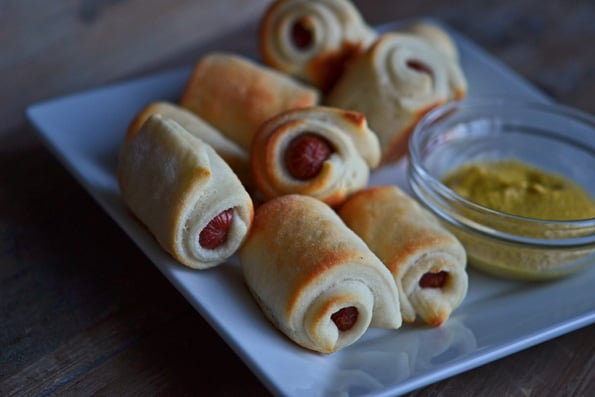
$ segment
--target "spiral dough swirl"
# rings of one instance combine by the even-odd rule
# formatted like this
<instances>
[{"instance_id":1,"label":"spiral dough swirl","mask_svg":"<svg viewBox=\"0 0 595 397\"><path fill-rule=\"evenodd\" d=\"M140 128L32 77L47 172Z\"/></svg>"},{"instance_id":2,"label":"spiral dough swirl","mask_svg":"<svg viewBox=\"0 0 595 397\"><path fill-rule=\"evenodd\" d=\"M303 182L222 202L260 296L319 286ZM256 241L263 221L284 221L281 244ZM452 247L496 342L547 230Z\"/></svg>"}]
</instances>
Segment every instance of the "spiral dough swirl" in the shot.
<instances>
[{"instance_id":1,"label":"spiral dough swirl","mask_svg":"<svg viewBox=\"0 0 595 397\"><path fill-rule=\"evenodd\" d=\"M402 321L399 306L399 294L389 272L363 242L346 226L332 209L317 199L301 195L286 195L267 202L257 209L253 227L239 254L245 280L256 301L270 321L296 343L309 349L325 353L333 352L353 343L361 337L369 327L400 328Z\"/></svg>"},{"instance_id":2,"label":"spiral dough swirl","mask_svg":"<svg viewBox=\"0 0 595 397\"><path fill-rule=\"evenodd\" d=\"M365 117L360 113L327 107L312 107L288 111L269 120L256 134L251 153L251 166L256 186L267 200L281 195L294 193L308 195L319 199L332 206L338 205L351 193L364 187L368 182L370 170L379 164L380 148L376 135L368 128ZM307 141L301 145L305 137L310 137L314 142ZM325 158L315 158L322 152L326 153ZM318 170L313 174L309 169L313 167ZM300 157L299 149L304 152Z\"/></svg>"},{"instance_id":3,"label":"spiral dough swirl","mask_svg":"<svg viewBox=\"0 0 595 397\"><path fill-rule=\"evenodd\" d=\"M465 78L457 60L447 55L421 36L404 33L385 33L366 52L353 61L326 98L326 105L359 111L365 114L372 129L378 134L382 150L382 163L398 160L406 152L407 140L414 125L427 111L450 100L459 99L465 95L467 88Z\"/></svg>"},{"instance_id":4,"label":"spiral dough swirl","mask_svg":"<svg viewBox=\"0 0 595 397\"><path fill-rule=\"evenodd\" d=\"M253 202L235 174L223 159L204 141L193 135L172 119L166 119L159 115L151 115L132 139L121 148L118 166L118 179L123 200L132 212L147 228L163 248L182 264L195 269L203 269L215 266L225 261L235 253L249 230L253 215Z\"/></svg>"},{"instance_id":5,"label":"spiral dough swirl","mask_svg":"<svg viewBox=\"0 0 595 397\"><path fill-rule=\"evenodd\" d=\"M338 213L343 220L356 234L362 238L387 267L393 275L400 293L401 311L404 321L413 322L417 316L430 325L437 326L445 322L454 309L458 307L466 295L468 287L468 276L466 270L466 252L461 243L446 229L441 225L436 217L399 188L393 185L371 187L360 191L348 199Z\"/></svg>"},{"instance_id":6,"label":"spiral dough swirl","mask_svg":"<svg viewBox=\"0 0 595 397\"><path fill-rule=\"evenodd\" d=\"M328 89L337 78L347 60L363 51L376 38L376 34L363 20L357 9L347 0L281 0L273 3L266 12L261 22L260 43L261 53L266 64L299 78L324 90Z\"/></svg>"}]
</instances>

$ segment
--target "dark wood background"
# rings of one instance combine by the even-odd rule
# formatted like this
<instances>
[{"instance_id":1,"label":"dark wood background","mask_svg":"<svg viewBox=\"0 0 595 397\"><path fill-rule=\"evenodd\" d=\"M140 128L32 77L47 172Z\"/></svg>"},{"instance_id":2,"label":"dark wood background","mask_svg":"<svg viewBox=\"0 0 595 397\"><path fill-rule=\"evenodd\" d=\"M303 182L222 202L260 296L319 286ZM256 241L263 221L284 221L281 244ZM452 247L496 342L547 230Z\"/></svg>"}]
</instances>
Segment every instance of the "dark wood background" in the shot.
<instances>
[{"instance_id":1,"label":"dark wood background","mask_svg":"<svg viewBox=\"0 0 595 397\"><path fill-rule=\"evenodd\" d=\"M231 350L42 145L25 119L24 108L34 102L177 66L192 64L202 53L216 48L254 54L258 21L268 0L230 0L208 1L178 0L0 0L0 395L23 396L84 395L268 395L266 389ZM370 25L428 15L448 23L557 100L590 113L595 113L595 4L591 1L532 0L458 1L421 0L409 1L354 1ZM592 325L417 391L414 396L595 396L595 326Z\"/></svg>"}]
</instances>

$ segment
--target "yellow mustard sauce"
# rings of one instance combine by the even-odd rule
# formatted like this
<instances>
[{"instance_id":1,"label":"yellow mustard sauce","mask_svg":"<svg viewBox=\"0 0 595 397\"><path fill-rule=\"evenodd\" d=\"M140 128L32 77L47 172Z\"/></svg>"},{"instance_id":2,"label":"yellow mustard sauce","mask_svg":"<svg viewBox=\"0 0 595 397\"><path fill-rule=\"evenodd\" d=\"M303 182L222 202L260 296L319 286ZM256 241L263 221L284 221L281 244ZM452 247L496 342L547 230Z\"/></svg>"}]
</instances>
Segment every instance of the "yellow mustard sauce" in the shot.
<instances>
[{"instance_id":1,"label":"yellow mustard sauce","mask_svg":"<svg viewBox=\"0 0 595 397\"><path fill-rule=\"evenodd\" d=\"M492 162L481 162L466 164L457 169L445 177L444 183L459 194L486 207L506 213L530 218L546 220L574 220L595 218L595 200L587 191L577 184L560 175L548 172L521 162L512 160Z\"/></svg>"}]
</instances>

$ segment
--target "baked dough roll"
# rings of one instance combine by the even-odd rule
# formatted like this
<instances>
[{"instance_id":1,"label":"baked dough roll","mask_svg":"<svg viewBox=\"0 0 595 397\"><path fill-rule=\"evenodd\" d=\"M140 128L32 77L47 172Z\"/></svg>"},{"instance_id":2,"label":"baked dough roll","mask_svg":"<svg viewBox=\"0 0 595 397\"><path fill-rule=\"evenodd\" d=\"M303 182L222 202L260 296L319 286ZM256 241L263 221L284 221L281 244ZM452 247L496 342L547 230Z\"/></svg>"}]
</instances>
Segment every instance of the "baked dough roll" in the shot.
<instances>
[{"instance_id":1,"label":"baked dough roll","mask_svg":"<svg viewBox=\"0 0 595 397\"><path fill-rule=\"evenodd\" d=\"M148 118L152 115L157 114L166 119L170 119L177 122L181 126L193 135L201 139L213 148L221 158L223 158L236 174L249 191L253 184L251 180L251 176L248 152L244 149L207 123L194 113L176 104L165 101L158 101L150 104L144 108L135 116L128 129L125 139L125 144L130 142Z\"/></svg>"},{"instance_id":2,"label":"baked dough roll","mask_svg":"<svg viewBox=\"0 0 595 397\"><path fill-rule=\"evenodd\" d=\"M284 111L296 108L317 105L320 96L317 90L293 79L289 76L278 71L258 64L240 56L222 53L212 53L199 60L195 66L180 100L180 104L195 113L245 150L249 150L254 134L264 121Z\"/></svg>"},{"instance_id":3,"label":"baked dough roll","mask_svg":"<svg viewBox=\"0 0 595 397\"><path fill-rule=\"evenodd\" d=\"M251 166L255 183L260 193L267 199L290 193L302 194L315 197L332 206L338 205L350 194L366 186L369 179L370 170L379 165L380 155L380 146L375 133L368 128L365 116L361 113L326 107L310 107L284 112L265 123L255 136L251 154Z\"/></svg>"},{"instance_id":4,"label":"baked dough roll","mask_svg":"<svg viewBox=\"0 0 595 397\"><path fill-rule=\"evenodd\" d=\"M466 253L462 245L450 232L446 230L430 212L420 206L417 202L395 186L376 186L360 191L347 200L338 212L346 224L367 243L370 248L382 261L393 275L400 293L401 310L404 322L414 322L417 313L427 324L438 326L448 319L452 311L460 305L467 293L468 281L466 270Z\"/></svg>"},{"instance_id":5,"label":"baked dough roll","mask_svg":"<svg viewBox=\"0 0 595 397\"><path fill-rule=\"evenodd\" d=\"M341 74L347 62L365 50L377 37L376 33L367 25L354 5L349 0L278 0L271 4L261 21L260 32L260 51L265 63L277 69L290 74L314 85L323 91L327 91Z\"/></svg>"},{"instance_id":6,"label":"baked dough roll","mask_svg":"<svg viewBox=\"0 0 595 397\"><path fill-rule=\"evenodd\" d=\"M268 201L257 209L250 233L239 252L241 264L247 285L266 316L274 325L296 343L306 348L323 353L331 353L347 346L359 339L370 326L394 329L401 327L402 320L399 308L399 295L390 273L359 237L348 228L331 208L319 200L304 195L287 195Z\"/></svg>"},{"instance_id":7,"label":"baked dough roll","mask_svg":"<svg viewBox=\"0 0 595 397\"><path fill-rule=\"evenodd\" d=\"M121 148L118 169L118 179L123 199L132 212L151 232L162 247L181 263L192 268L202 269L214 266L223 262L236 252L247 233L253 219L253 204L248 194L237 177L225 162L208 144L192 135L174 121L153 114L144 124L130 142Z\"/></svg>"},{"instance_id":8,"label":"baked dough roll","mask_svg":"<svg viewBox=\"0 0 595 397\"><path fill-rule=\"evenodd\" d=\"M382 164L398 160L406 153L408 139L414 126L427 111L450 100L462 98L466 93L466 80L458 63L424 39L418 35L403 33L385 33L365 53L353 61L328 95L326 105L363 112L367 117L369 125L378 135L382 151Z\"/></svg>"}]
</instances>

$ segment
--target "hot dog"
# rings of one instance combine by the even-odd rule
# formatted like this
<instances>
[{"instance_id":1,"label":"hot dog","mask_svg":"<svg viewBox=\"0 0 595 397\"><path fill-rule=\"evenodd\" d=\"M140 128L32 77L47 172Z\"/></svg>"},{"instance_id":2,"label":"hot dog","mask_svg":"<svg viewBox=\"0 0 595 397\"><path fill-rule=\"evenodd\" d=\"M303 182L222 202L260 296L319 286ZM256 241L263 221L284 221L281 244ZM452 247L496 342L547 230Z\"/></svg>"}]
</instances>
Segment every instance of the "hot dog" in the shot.
<instances>
[{"instance_id":1,"label":"hot dog","mask_svg":"<svg viewBox=\"0 0 595 397\"><path fill-rule=\"evenodd\" d=\"M348 62L366 49L376 39L376 32L366 24L356 7L349 0L327 0L323 1L301 0L276 0L269 6L260 23L260 51L265 63L276 69L296 77L319 88L323 92L327 92L342 73Z\"/></svg>"},{"instance_id":2,"label":"hot dog","mask_svg":"<svg viewBox=\"0 0 595 397\"><path fill-rule=\"evenodd\" d=\"M325 98L325 105L358 111L366 115L370 126L378 135L382 151L382 164L398 161L406 154L408 139L416 123L431 109L452 100L464 98L467 91L467 83L459 62L439 45L420 34L390 32L382 35L361 55L354 59Z\"/></svg>"},{"instance_id":3,"label":"hot dog","mask_svg":"<svg viewBox=\"0 0 595 397\"><path fill-rule=\"evenodd\" d=\"M341 349L357 341L369 327L399 328L402 322L399 307L398 291L390 273L359 237L349 229L329 206L314 198L302 195L286 195L269 201L257 209L251 230L239 252L242 269L247 285L264 313L271 322L296 343L306 348L323 353L330 353Z\"/></svg>"},{"instance_id":4,"label":"hot dog","mask_svg":"<svg viewBox=\"0 0 595 397\"><path fill-rule=\"evenodd\" d=\"M441 225L434 215L422 207L412 198L395 186L375 186L363 190L350 197L339 210L339 214L346 224L367 243L370 248L382 261L390 271L400 292L401 309L404 321L413 322L417 316L430 325L438 326L448 319L452 312L463 300L467 293L468 277L466 270L466 253L461 243L447 230Z\"/></svg>"},{"instance_id":5,"label":"hot dog","mask_svg":"<svg viewBox=\"0 0 595 397\"><path fill-rule=\"evenodd\" d=\"M308 180L317 176L322 169L324 162L329 158L333 151L332 146L323 138L311 133L307 133L297 137L291 141L286 150L285 157L285 165L292 176L297 179L302 180Z\"/></svg>"},{"instance_id":6,"label":"hot dog","mask_svg":"<svg viewBox=\"0 0 595 397\"><path fill-rule=\"evenodd\" d=\"M215 249L222 245L227 241L228 233L233 221L234 212L232 208L224 210L220 213L209 222L199 234L199 244L206 249Z\"/></svg>"},{"instance_id":7,"label":"hot dog","mask_svg":"<svg viewBox=\"0 0 595 397\"><path fill-rule=\"evenodd\" d=\"M253 204L242 184L226 162L206 143L190 133L173 120L152 114L133 137L122 144L118 166L118 180L123 199L132 212L149 230L163 248L182 264L192 268L203 269L220 264L234 254L245 237L253 218Z\"/></svg>"},{"instance_id":8,"label":"hot dog","mask_svg":"<svg viewBox=\"0 0 595 397\"><path fill-rule=\"evenodd\" d=\"M337 206L351 194L367 184L371 170L377 166L380 158L380 147L375 133L368 128L365 116L360 113L327 107L309 107L284 112L268 120L259 130L255 136L251 151L251 166L253 179L257 188L267 200L286 194L303 194L317 198L332 206Z\"/></svg>"},{"instance_id":9,"label":"hot dog","mask_svg":"<svg viewBox=\"0 0 595 397\"><path fill-rule=\"evenodd\" d=\"M268 119L284 111L296 108L316 105L319 100L319 91L269 67L262 65L242 56L228 53L210 53L198 60L187 82L179 104L195 113L245 150L250 150L253 137L260 125Z\"/></svg>"}]
</instances>

